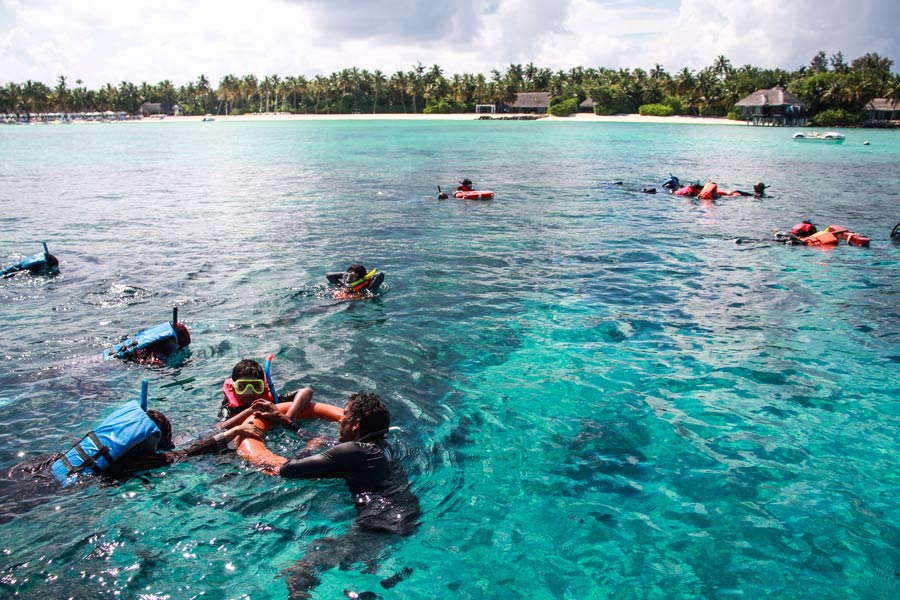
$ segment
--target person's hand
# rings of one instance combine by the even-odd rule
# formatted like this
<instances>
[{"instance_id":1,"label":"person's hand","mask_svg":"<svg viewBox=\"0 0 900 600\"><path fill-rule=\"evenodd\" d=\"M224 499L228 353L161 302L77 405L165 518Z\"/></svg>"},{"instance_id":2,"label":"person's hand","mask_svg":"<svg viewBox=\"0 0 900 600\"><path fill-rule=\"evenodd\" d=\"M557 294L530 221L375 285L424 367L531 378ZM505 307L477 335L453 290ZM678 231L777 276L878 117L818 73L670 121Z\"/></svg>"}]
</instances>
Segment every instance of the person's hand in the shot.
<instances>
[{"instance_id":1,"label":"person's hand","mask_svg":"<svg viewBox=\"0 0 900 600\"><path fill-rule=\"evenodd\" d=\"M236 433L242 437L262 441L264 437L264 432L248 420L247 420L233 428Z\"/></svg>"},{"instance_id":2,"label":"person's hand","mask_svg":"<svg viewBox=\"0 0 900 600\"><path fill-rule=\"evenodd\" d=\"M329 440L324 436L321 436L310 439L307 443L305 448L309 451L314 451L328 444Z\"/></svg>"},{"instance_id":3,"label":"person's hand","mask_svg":"<svg viewBox=\"0 0 900 600\"><path fill-rule=\"evenodd\" d=\"M279 411L274 403L264 400L256 400L251 406L253 412L253 416L264 420L276 426L290 426L292 420Z\"/></svg>"}]
</instances>

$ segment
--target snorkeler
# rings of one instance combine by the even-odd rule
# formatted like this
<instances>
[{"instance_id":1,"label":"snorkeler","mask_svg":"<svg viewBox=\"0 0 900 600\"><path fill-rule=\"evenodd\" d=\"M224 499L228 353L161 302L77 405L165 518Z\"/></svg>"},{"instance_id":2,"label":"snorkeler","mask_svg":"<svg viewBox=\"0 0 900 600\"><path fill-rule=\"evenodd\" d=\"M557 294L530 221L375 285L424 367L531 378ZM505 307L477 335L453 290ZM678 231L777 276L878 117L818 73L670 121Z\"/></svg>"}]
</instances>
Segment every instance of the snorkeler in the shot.
<instances>
[{"instance_id":1,"label":"snorkeler","mask_svg":"<svg viewBox=\"0 0 900 600\"><path fill-rule=\"evenodd\" d=\"M43 242L43 252L30 256L8 266L0 268L0 277L7 278L26 271L33 275L56 275L59 271L59 260L54 255L50 254L46 242Z\"/></svg>"},{"instance_id":2,"label":"snorkeler","mask_svg":"<svg viewBox=\"0 0 900 600\"><path fill-rule=\"evenodd\" d=\"M289 425L298 414L310 403L313 393L312 388L305 388L287 393L279 394L270 389L264 367L258 362L251 359L243 359L234 365L230 378L226 379L223 384L223 398L218 415L223 422L218 426L226 428L237 423L230 421L255 405L255 410L265 410L260 402L271 404L291 401L298 405L285 416L283 424ZM277 417L281 418L281 413L277 411Z\"/></svg>"},{"instance_id":3,"label":"snorkeler","mask_svg":"<svg viewBox=\"0 0 900 600\"><path fill-rule=\"evenodd\" d=\"M239 436L261 440L262 432L249 419L227 430L199 440L184 449L175 450L172 438L172 428L168 418L161 412L146 409L146 384L140 401L132 400L113 412L97 427L78 441L66 452L37 456L12 467L0 482L0 523L43 502L61 488L89 482L99 477L120 479L171 464L184 457L221 452L227 448L229 442Z\"/></svg>"},{"instance_id":4,"label":"snorkeler","mask_svg":"<svg viewBox=\"0 0 900 600\"><path fill-rule=\"evenodd\" d=\"M366 267L360 264L350 265L345 272L335 272L326 274L326 279L333 285L337 285L338 289L334 293L334 297L338 299L359 299L368 297L374 294L384 281L384 274L378 272L377 268L367 272Z\"/></svg>"},{"instance_id":5,"label":"snorkeler","mask_svg":"<svg viewBox=\"0 0 900 600\"><path fill-rule=\"evenodd\" d=\"M103 355L105 359L116 359L127 360L144 364L163 365L172 356L189 346L191 342L191 336L187 327L182 323L178 321L177 306L173 310L172 321L162 323L153 327L143 330L132 336L126 336L118 343L104 351Z\"/></svg>"}]
</instances>

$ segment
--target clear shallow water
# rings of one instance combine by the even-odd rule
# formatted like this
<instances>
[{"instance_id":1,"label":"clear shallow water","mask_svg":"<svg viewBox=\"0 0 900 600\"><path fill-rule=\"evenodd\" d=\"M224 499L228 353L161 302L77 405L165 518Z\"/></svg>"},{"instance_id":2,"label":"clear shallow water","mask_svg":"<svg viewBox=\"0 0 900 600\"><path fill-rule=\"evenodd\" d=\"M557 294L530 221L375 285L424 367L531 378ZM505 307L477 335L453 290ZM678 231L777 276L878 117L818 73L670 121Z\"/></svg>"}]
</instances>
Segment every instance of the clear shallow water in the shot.
<instances>
[{"instance_id":1,"label":"clear shallow water","mask_svg":"<svg viewBox=\"0 0 900 600\"><path fill-rule=\"evenodd\" d=\"M900 141L896 132L852 131L839 147L792 144L791 130L669 125L377 121L156 124L10 127L0 129L0 263L39 251L42 238L61 259L62 275L52 280L21 277L0 282L0 461L5 469L26 457L64 448L150 379L151 400L187 438L214 423L222 381L238 358L277 352L274 374L279 387L313 386L318 400L340 404L355 389L374 389L386 399L402 432L395 436L426 512L417 535L385 551L376 574L334 570L324 574L317 597L340 597L344 589L376 591L385 597L532 598L894 598L900 595L897 462L900 248L887 239L900 214L896 178ZM265 477L228 455L187 461L117 487L91 486L63 494L3 525L0 585L4 595L281 598L287 589L280 576L317 538L346 532L354 515L343 482L301 482ZM91 361L111 339L166 319L175 303L194 336L190 358L182 366L157 370ZM714 177L725 188L769 184L769 199L729 199L710 205L598 186L600 180L623 179L634 189L661 182L670 170L684 179ZM805 249L750 242L808 217L821 226L835 222L872 237L872 248ZM372 302L336 303L323 291L324 274L360 260L387 273L387 290ZM492 202L435 201L436 185L450 188L463 175L498 194ZM288 455L304 445L297 437L278 433L269 444ZM378 583L406 566L414 573L390 591Z\"/></svg>"}]
</instances>

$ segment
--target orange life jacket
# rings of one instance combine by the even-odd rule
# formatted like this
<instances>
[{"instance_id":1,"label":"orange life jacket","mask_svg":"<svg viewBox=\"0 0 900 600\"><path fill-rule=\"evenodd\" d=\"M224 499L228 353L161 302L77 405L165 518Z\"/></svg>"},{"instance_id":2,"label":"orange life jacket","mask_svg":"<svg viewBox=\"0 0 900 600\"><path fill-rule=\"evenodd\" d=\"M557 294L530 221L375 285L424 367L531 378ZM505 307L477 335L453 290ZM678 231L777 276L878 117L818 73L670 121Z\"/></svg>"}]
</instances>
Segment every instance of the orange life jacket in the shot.
<instances>
[{"instance_id":1,"label":"orange life jacket","mask_svg":"<svg viewBox=\"0 0 900 600\"><path fill-rule=\"evenodd\" d=\"M702 189L698 196L700 199L713 200L717 197L717 185L715 182L709 181Z\"/></svg>"}]
</instances>

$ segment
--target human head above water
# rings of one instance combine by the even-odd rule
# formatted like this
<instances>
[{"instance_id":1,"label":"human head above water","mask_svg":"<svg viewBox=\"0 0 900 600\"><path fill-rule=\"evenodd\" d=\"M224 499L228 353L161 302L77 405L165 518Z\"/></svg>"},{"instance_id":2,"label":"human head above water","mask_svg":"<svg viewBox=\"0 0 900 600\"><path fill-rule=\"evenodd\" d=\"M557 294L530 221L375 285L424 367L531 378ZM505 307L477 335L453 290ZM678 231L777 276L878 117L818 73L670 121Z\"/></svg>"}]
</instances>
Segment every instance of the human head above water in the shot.
<instances>
[{"instance_id":1,"label":"human head above water","mask_svg":"<svg viewBox=\"0 0 900 600\"><path fill-rule=\"evenodd\" d=\"M347 283L351 283L359 280L365 277L368 271L366 269L364 265L359 264L355 264L348 267L347 272L350 276Z\"/></svg>"},{"instance_id":2,"label":"human head above water","mask_svg":"<svg viewBox=\"0 0 900 600\"><path fill-rule=\"evenodd\" d=\"M345 410L344 419L341 426L342 441L349 441L380 432L386 432L390 425L390 415L380 398L374 393L360 391L351 395ZM348 429L353 428L356 436L345 440L345 422Z\"/></svg>"},{"instance_id":3,"label":"human head above water","mask_svg":"<svg viewBox=\"0 0 900 600\"><path fill-rule=\"evenodd\" d=\"M176 334L177 341L179 348L184 348L190 345L191 341L191 337L188 329L182 322L177 322L174 327Z\"/></svg>"},{"instance_id":4,"label":"human head above water","mask_svg":"<svg viewBox=\"0 0 900 600\"><path fill-rule=\"evenodd\" d=\"M166 451L170 450L174 448L171 424L167 417L161 412L153 410L147 410L146 413L149 418L155 423L162 433L160 440L157 445L157 450Z\"/></svg>"}]
</instances>

